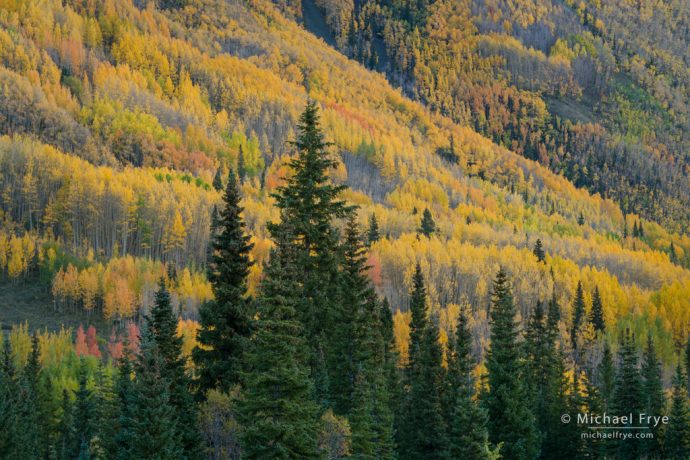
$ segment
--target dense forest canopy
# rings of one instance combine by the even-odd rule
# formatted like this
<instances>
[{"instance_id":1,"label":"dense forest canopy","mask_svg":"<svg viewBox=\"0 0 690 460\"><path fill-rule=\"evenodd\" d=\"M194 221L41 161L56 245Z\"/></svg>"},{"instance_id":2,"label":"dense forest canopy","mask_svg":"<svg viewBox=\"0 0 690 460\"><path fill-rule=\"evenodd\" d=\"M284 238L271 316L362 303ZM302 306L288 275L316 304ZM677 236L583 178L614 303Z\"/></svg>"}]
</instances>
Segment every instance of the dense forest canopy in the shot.
<instances>
[{"instance_id":1,"label":"dense forest canopy","mask_svg":"<svg viewBox=\"0 0 690 460\"><path fill-rule=\"evenodd\" d=\"M688 11L681 2L430 1L266 0L0 0L0 322L6 335L0 365L0 452L15 458L404 458L688 458L690 442L687 371L690 364L690 207ZM597 442L581 438L576 426L560 424L561 413L642 411L673 415L672 422L655 431L655 442Z\"/></svg>"}]
</instances>

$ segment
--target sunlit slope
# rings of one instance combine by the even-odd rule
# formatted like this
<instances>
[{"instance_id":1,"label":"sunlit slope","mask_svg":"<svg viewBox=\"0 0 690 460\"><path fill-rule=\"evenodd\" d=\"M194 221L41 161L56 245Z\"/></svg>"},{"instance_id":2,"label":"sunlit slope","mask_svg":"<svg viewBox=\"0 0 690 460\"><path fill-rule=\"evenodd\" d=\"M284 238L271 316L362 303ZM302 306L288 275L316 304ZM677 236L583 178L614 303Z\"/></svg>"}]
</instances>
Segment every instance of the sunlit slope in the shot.
<instances>
[{"instance_id":1,"label":"sunlit slope","mask_svg":"<svg viewBox=\"0 0 690 460\"><path fill-rule=\"evenodd\" d=\"M396 309L406 310L408 284L414 260L421 260L428 275L432 307L444 315L465 301L477 308L476 327L484 327L490 280L500 264L512 273L521 310L525 316L537 300L558 295L566 324L576 283L581 278L588 293L599 285L612 332L629 324L642 334L651 329L662 338L667 358L673 343L686 335L689 315L690 272L671 261L667 250L672 241L678 258L685 257L690 241L630 214L626 218L615 204L580 189L536 163L521 157L405 98L382 77L349 60L283 16L268 2L204 2L178 10L138 9L129 1L78 2L0 1L0 60L1 130L16 137L0 141L1 207L13 233L28 229L85 258L90 252L105 264L111 258L131 255L198 267L202 264L212 208L219 195L211 185L217 170L237 166L240 147L248 178L245 184L245 216L258 244L253 256L261 262L267 255L265 222L276 217L269 194L288 170L283 166L298 114L309 97L321 103L323 126L343 164L332 176L353 186L346 198L359 205L363 225L375 211L385 238L372 246L372 263L378 287ZM429 208L440 230L429 240L415 237L422 210ZM146 299L151 287L133 269L129 287L136 298ZM547 252L546 264L537 261L531 250L540 237ZM633 236L633 225L644 226L644 236Z\"/></svg>"}]
</instances>

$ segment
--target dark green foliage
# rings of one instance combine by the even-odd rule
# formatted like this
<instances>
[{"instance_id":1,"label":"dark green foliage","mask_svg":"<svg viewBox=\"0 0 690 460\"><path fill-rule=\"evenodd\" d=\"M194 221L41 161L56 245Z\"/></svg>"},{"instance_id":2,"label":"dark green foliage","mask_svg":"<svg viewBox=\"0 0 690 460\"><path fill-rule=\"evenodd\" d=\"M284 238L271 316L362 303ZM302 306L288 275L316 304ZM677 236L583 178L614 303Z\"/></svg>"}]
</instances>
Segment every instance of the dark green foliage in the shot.
<instances>
[{"instance_id":1,"label":"dark green foliage","mask_svg":"<svg viewBox=\"0 0 690 460\"><path fill-rule=\"evenodd\" d=\"M297 140L293 143L297 150L297 156L288 164L293 172L284 185L278 188L274 197L281 214L281 222L269 224L269 229L274 239L288 226L297 259L296 263L301 269L299 302L297 306L299 317L304 322L306 336L309 340L324 335L330 338L336 326L335 322L341 312L339 304L338 244L339 233L333 224L334 219L345 217L352 211L338 196L345 187L331 184L328 174L337 164L327 151L329 144L325 142L319 123L318 109L315 102L310 101L299 119ZM331 360L331 349L323 344L327 363Z\"/></svg>"},{"instance_id":2,"label":"dark green foliage","mask_svg":"<svg viewBox=\"0 0 690 460\"><path fill-rule=\"evenodd\" d=\"M375 311L375 295L366 273L367 268L365 248L357 224L356 218L353 214L347 221L342 249L342 265L340 303L334 307L340 307L335 318L338 325L334 330L334 335L330 338L332 353L330 357L333 361L327 365L332 371L329 378L331 384L330 389L335 412L339 414L347 414L351 408L356 373L361 372L362 361L367 359L374 350L363 348L375 346L368 342L372 326L371 322Z\"/></svg>"},{"instance_id":3,"label":"dark green foliage","mask_svg":"<svg viewBox=\"0 0 690 460\"><path fill-rule=\"evenodd\" d=\"M603 307L598 287L595 287L592 296L592 306L589 319L593 325L596 332L605 332L605 322L603 314Z\"/></svg>"},{"instance_id":4,"label":"dark green foliage","mask_svg":"<svg viewBox=\"0 0 690 460\"><path fill-rule=\"evenodd\" d=\"M276 246L272 251L270 264L266 269L257 304L258 315L247 355L248 371L243 375L244 397L239 401L238 418L243 427L242 436L243 458L261 460L270 458L299 459L317 458L317 418L318 407L312 399L313 386L308 365L309 350L303 334L303 328L299 320L296 307L299 301L298 278L302 276L294 262L297 255L291 242L293 236L287 233L288 227L284 225L276 236Z\"/></svg>"},{"instance_id":5,"label":"dark green foliage","mask_svg":"<svg viewBox=\"0 0 690 460\"><path fill-rule=\"evenodd\" d=\"M669 423L665 431L664 440L664 456L670 460L685 460L690 457L690 410L686 393L684 386L685 382L685 376L682 368L679 362L677 366L673 382L673 390L671 402L669 410Z\"/></svg>"},{"instance_id":6,"label":"dark green foliage","mask_svg":"<svg viewBox=\"0 0 690 460\"><path fill-rule=\"evenodd\" d=\"M119 364L115 389L118 405L117 420L117 433L114 440L115 448L115 454L114 458L118 460L124 460L132 458L133 433L134 401L134 394L133 369L129 350L125 342L125 349L123 357L120 361Z\"/></svg>"},{"instance_id":7,"label":"dark green foliage","mask_svg":"<svg viewBox=\"0 0 690 460\"><path fill-rule=\"evenodd\" d=\"M488 458L488 445L487 418L485 412L474 399L474 381L472 374L475 364L472 354L472 336L468 327L466 313L462 310L459 316L454 339L449 341L448 367L446 379L446 404L450 406L450 415L448 419L449 451L450 458L457 459L475 459L480 460Z\"/></svg>"},{"instance_id":8,"label":"dark green foliage","mask_svg":"<svg viewBox=\"0 0 690 460\"><path fill-rule=\"evenodd\" d=\"M519 459L532 459L539 453L539 440L534 417L530 409L531 404L524 378L525 372L522 362L522 354L518 339L518 329L515 320L515 309L511 289L506 272L501 268L496 277L493 288L492 304L490 312L491 344L486 360L489 389L483 397L483 404L487 411L489 419L488 428L490 441L494 444L503 443L500 453L504 458Z\"/></svg>"},{"instance_id":9,"label":"dark green foliage","mask_svg":"<svg viewBox=\"0 0 690 460\"><path fill-rule=\"evenodd\" d=\"M72 418L74 425L74 438L71 450L77 457L83 446L90 446L93 438L95 436L98 421L96 403L92 390L87 387L87 376L86 365L83 357L78 376L78 387L75 393L75 399L72 411L73 411Z\"/></svg>"},{"instance_id":10,"label":"dark green foliage","mask_svg":"<svg viewBox=\"0 0 690 460\"><path fill-rule=\"evenodd\" d=\"M9 459L39 459L39 453L36 406L36 399L29 380L25 372L17 372L13 365L9 341L5 341L3 352L3 362L0 368L0 430L0 453Z\"/></svg>"},{"instance_id":11,"label":"dark green foliage","mask_svg":"<svg viewBox=\"0 0 690 460\"><path fill-rule=\"evenodd\" d=\"M77 444L76 431L73 410L73 405L67 389L63 390L61 410L57 430L57 442L55 448L58 460L67 460L73 458L75 454L75 450L81 447Z\"/></svg>"},{"instance_id":12,"label":"dark green foliage","mask_svg":"<svg viewBox=\"0 0 690 460\"><path fill-rule=\"evenodd\" d=\"M652 336L648 334L647 341L647 345L643 357L641 369L643 403L644 413L649 415L660 416L665 414L665 407L666 403L664 395L661 366L657 356ZM642 455L651 458L661 458L661 431L662 425L655 427L650 427L650 431L655 435L652 439L646 439L642 440Z\"/></svg>"},{"instance_id":13,"label":"dark green foliage","mask_svg":"<svg viewBox=\"0 0 690 460\"><path fill-rule=\"evenodd\" d=\"M182 339L177 334L177 319L173 313L169 293L163 278L159 282L159 288L155 295L155 300L150 317L147 321L148 330L156 344L163 362L162 376L170 382L170 400L175 412L175 417L178 421L176 437L180 440L184 455L187 459L201 458L201 442L197 427L197 410L191 391L191 380L185 371L185 362L182 356Z\"/></svg>"},{"instance_id":14,"label":"dark green foliage","mask_svg":"<svg viewBox=\"0 0 690 460\"><path fill-rule=\"evenodd\" d=\"M549 329L542 302L538 302L528 322L525 334L524 351L526 362L526 375L533 401L533 411L537 416L536 420L542 437L544 455L548 455L559 442L556 437L562 433L554 432L559 429L559 419L565 408L561 398L560 387L562 380L562 375L557 374L563 369L556 361L557 356L554 341L555 336Z\"/></svg>"},{"instance_id":15,"label":"dark green foliage","mask_svg":"<svg viewBox=\"0 0 690 460\"><path fill-rule=\"evenodd\" d=\"M218 167L214 176L212 183L212 185L216 191L220 191L223 190L222 172L222 168Z\"/></svg>"},{"instance_id":16,"label":"dark green foliage","mask_svg":"<svg viewBox=\"0 0 690 460\"><path fill-rule=\"evenodd\" d=\"M537 239L533 251L534 256L537 258L538 262L545 262L545 251L544 251L541 239Z\"/></svg>"},{"instance_id":17,"label":"dark green foliage","mask_svg":"<svg viewBox=\"0 0 690 460\"><path fill-rule=\"evenodd\" d=\"M217 228L212 241L212 253L208 268L208 278L213 287L215 299L202 305L199 311L201 327L197 339L204 348L198 347L193 350L193 358L197 367L199 388L202 393L212 388L218 388L227 391L239 381L239 377L243 348L250 331L249 326L251 315L250 302L246 297L246 280L250 266L249 253L253 245L245 232L245 225L241 217L243 209L239 204L240 196L235 174L230 170L224 198L224 205L217 222Z\"/></svg>"},{"instance_id":18,"label":"dark green foliage","mask_svg":"<svg viewBox=\"0 0 690 460\"><path fill-rule=\"evenodd\" d=\"M429 237L437 231L436 225L431 213L428 208L425 208L422 217L420 225L418 232L427 237Z\"/></svg>"},{"instance_id":19,"label":"dark green foliage","mask_svg":"<svg viewBox=\"0 0 690 460\"><path fill-rule=\"evenodd\" d=\"M245 180L247 174L242 145L240 145L239 148L237 164L237 173L240 184L243 184Z\"/></svg>"},{"instance_id":20,"label":"dark green foliage","mask_svg":"<svg viewBox=\"0 0 690 460\"><path fill-rule=\"evenodd\" d=\"M602 410L607 411L612 408L614 391L616 378L612 352L607 341L604 342L602 357L597 370L598 379L597 380L599 392L602 403Z\"/></svg>"},{"instance_id":21,"label":"dark green foliage","mask_svg":"<svg viewBox=\"0 0 690 460\"><path fill-rule=\"evenodd\" d=\"M177 435L178 431L178 421L176 417L175 410L170 398L171 392L171 383L166 374L164 359L151 331L147 330L144 334L141 344L141 350L135 367L136 377L132 387L130 419L129 429L131 438L130 451L131 458L153 458L161 460L184 459L181 442Z\"/></svg>"},{"instance_id":22,"label":"dark green foliage","mask_svg":"<svg viewBox=\"0 0 690 460\"><path fill-rule=\"evenodd\" d=\"M684 358L685 364L685 370L690 369L690 335L689 335L686 343L685 350ZM687 379L685 383L688 394L689 397L690 395L690 372L687 372L688 375L686 375Z\"/></svg>"},{"instance_id":23,"label":"dark green foliage","mask_svg":"<svg viewBox=\"0 0 690 460\"><path fill-rule=\"evenodd\" d=\"M370 247L374 242L380 241L380 232L378 222L376 216L373 212L369 220L369 228L367 232L367 243Z\"/></svg>"},{"instance_id":24,"label":"dark green foliage","mask_svg":"<svg viewBox=\"0 0 690 460\"><path fill-rule=\"evenodd\" d=\"M577 340L580 329L585 318L585 306L583 290L581 281L578 282L572 313L571 336L571 342L573 349L577 349Z\"/></svg>"},{"instance_id":25,"label":"dark green foliage","mask_svg":"<svg viewBox=\"0 0 690 460\"><path fill-rule=\"evenodd\" d=\"M348 339L339 343L341 359L332 365L337 371L331 381L332 392L335 402L335 408L349 414L352 433L352 453L357 458L390 458L394 455L393 420L387 385L386 364L386 348L382 331L380 305L366 272L367 268L365 248L354 215L347 222L343 244L342 281L342 304L344 308L335 339Z\"/></svg>"},{"instance_id":26,"label":"dark green foliage","mask_svg":"<svg viewBox=\"0 0 690 460\"><path fill-rule=\"evenodd\" d=\"M438 340L438 327L428 316L426 301L426 292L421 267L417 264L413 280L410 309L412 313L410 328L409 359L406 371L406 385L408 389L405 399L404 417L399 438L401 459L417 460L430 459L446 459L448 454L448 446L445 422L443 418L441 397L443 388L442 352Z\"/></svg>"},{"instance_id":27,"label":"dark green foliage","mask_svg":"<svg viewBox=\"0 0 690 460\"><path fill-rule=\"evenodd\" d=\"M634 335L627 329L621 340L618 356L618 367L613 396L612 407L613 412L620 415L631 414L638 414L645 409L642 391L642 384L638 367L638 359L634 342ZM632 439L619 440L617 452L621 458L636 458L640 453L640 444L639 439Z\"/></svg>"}]
</instances>

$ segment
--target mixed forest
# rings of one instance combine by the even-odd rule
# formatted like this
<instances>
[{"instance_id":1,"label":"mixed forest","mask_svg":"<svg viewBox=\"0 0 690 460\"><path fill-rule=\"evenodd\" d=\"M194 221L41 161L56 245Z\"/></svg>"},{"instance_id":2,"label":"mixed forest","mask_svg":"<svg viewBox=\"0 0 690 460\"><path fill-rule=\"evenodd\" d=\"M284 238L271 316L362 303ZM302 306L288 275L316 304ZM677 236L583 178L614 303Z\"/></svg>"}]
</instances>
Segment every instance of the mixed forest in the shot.
<instances>
[{"instance_id":1,"label":"mixed forest","mask_svg":"<svg viewBox=\"0 0 690 460\"><path fill-rule=\"evenodd\" d=\"M0 0L0 327L0 459L561 459L565 458L686 459L690 457L690 240L688 13L682 2L570 2L267 0ZM667 423L642 427L646 437L615 440L584 436L588 427L561 418L579 413L667 415Z\"/></svg>"}]
</instances>

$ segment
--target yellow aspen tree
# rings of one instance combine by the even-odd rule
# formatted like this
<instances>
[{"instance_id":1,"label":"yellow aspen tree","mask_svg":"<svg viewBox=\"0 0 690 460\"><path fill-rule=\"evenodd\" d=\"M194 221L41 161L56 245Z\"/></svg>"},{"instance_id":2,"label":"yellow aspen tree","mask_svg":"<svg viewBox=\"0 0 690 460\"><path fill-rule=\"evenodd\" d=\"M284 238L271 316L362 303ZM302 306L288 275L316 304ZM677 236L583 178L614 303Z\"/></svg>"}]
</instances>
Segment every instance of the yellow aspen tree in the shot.
<instances>
[{"instance_id":1,"label":"yellow aspen tree","mask_svg":"<svg viewBox=\"0 0 690 460\"><path fill-rule=\"evenodd\" d=\"M179 210L176 210L173 219L164 236L164 250L166 254L172 254L176 262L179 262L179 254L182 249L184 249L186 237L186 230Z\"/></svg>"}]
</instances>

